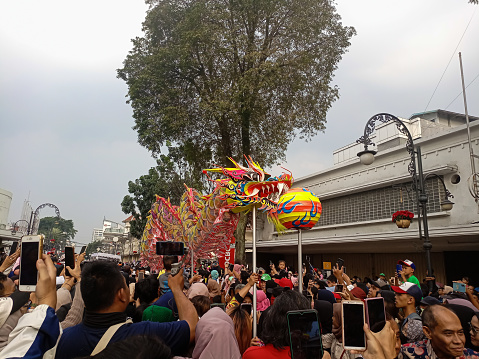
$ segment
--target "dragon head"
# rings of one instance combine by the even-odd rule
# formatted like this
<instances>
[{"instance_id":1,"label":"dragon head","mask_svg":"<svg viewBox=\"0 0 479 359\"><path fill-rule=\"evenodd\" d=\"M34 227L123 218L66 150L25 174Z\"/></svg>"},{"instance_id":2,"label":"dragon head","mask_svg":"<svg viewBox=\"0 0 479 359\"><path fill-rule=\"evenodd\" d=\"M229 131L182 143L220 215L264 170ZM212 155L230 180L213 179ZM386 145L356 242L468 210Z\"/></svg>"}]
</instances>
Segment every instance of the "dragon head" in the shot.
<instances>
[{"instance_id":1,"label":"dragon head","mask_svg":"<svg viewBox=\"0 0 479 359\"><path fill-rule=\"evenodd\" d=\"M229 158L235 167L231 168L220 167L211 169L207 169L203 171L206 175L208 172L223 173L227 178L215 180L218 188L222 188L224 192L223 199L227 200L232 212L236 213L249 210L255 205L258 209L265 212L269 212L277 207L280 197L290 189L294 181L291 173L284 173L278 177L272 177L250 158L245 156L248 167L239 164L231 158Z\"/></svg>"}]
</instances>

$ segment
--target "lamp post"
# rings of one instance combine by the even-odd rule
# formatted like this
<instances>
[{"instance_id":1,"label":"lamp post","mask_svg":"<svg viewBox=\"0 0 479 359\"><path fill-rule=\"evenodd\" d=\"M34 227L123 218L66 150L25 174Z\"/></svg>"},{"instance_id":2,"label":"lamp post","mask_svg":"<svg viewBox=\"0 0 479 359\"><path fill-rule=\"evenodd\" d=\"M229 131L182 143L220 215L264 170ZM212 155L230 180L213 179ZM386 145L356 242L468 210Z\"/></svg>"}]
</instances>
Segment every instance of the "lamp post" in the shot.
<instances>
[{"instance_id":1,"label":"lamp post","mask_svg":"<svg viewBox=\"0 0 479 359\"><path fill-rule=\"evenodd\" d=\"M30 228L30 223L28 221L24 220L21 219L21 220L16 221L13 225L11 230L11 234L14 235L16 234L17 230L17 223L22 222L26 222L28 224L27 233L28 234L29 234Z\"/></svg>"},{"instance_id":2,"label":"lamp post","mask_svg":"<svg viewBox=\"0 0 479 359\"><path fill-rule=\"evenodd\" d=\"M112 239L114 243L115 250L115 254L116 256L118 252L117 249L117 243L119 239L118 237L113 237L113 239Z\"/></svg>"},{"instance_id":3,"label":"lamp post","mask_svg":"<svg viewBox=\"0 0 479 359\"><path fill-rule=\"evenodd\" d=\"M357 154L363 164L368 165L372 164L374 160L374 156L377 151L367 149L369 145L374 145L370 138L370 136L374 130L377 122L384 123L392 122L396 124L398 131L407 137L406 148L410 156L411 160L408 166L408 170L413 180L413 188L416 193L417 202L419 211L418 216L419 238L423 241L423 247L426 253L426 259L428 275L432 275L431 253L432 244L429 238L429 231L427 217L427 204L428 198L425 189L421 153L420 146L414 145L412 137L405 124L395 116L385 113L380 113L371 117L366 124L363 136L356 141L364 144L364 150ZM444 187L446 194L446 198L441 204L441 209L446 210L452 209L453 203L447 198L453 197L446 188L443 180L435 174L427 175L426 178L433 175L440 179ZM429 282L430 292L432 289L432 282Z\"/></svg>"}]
</instances>

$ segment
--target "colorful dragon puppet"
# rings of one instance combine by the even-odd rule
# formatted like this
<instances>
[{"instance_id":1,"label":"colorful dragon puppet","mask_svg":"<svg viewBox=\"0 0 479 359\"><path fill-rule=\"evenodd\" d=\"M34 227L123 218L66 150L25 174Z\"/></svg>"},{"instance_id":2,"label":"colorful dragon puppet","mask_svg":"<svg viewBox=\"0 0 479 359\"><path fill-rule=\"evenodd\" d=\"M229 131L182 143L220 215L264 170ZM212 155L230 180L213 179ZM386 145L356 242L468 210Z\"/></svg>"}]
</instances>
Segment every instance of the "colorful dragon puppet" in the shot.
<instances>
[{"instance_id":1,"label":"colorful dragon puppet","mask_svg":"<svg viewBox=\"0 0 479 359\"><path fill-rule=\"evenodd\" d=\"M196 190L185 185L186 190L181 199L179 207L172 205L169 199L156 196L156 201L152 206L141 240L141 262L154 270L162 267L161 257L156 255L156 241L182 241L188 249L193 251L196 258L211 258L215 256L221 256L227 250L237 226L240 212L248 212L255 206L259 211L266 212L270 221L274 223L277 228L281 228L276 211L280 197L291 188L293 181L292 173L284 173L278 177L272 177L250 158L245 156L248 166L242 166L230 158L235 167L231 168L219 167L203 171L216 186L210 194L203 196ZM227 178L211 179L208 173L216 173L223 174Z\"/></svg>"}]
</instances>

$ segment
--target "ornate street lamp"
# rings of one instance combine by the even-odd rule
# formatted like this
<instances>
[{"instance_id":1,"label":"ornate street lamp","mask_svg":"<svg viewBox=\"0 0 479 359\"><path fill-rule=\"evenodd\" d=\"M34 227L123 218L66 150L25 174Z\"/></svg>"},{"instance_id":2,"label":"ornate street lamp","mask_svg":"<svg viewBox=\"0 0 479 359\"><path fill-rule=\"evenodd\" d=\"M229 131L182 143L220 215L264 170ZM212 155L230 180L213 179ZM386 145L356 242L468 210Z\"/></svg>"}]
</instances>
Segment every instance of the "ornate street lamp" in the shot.
<instances>
[{"instance_id":1,"label":"ornate street lamp","mask_svg":"<svg viewBox=\"0 0 479 359\"><path fill-rule=\"evenodd\" d=\"M408 170L413 180L413 189L415 190L419 210L418 217L419 237L423 242L423 247L426 253L426 257L428 276L432 274L431 254L432 244L429 238L429 234L427 218L427 207L426 205L428 200L424 185L425 179L430 176L435 176L440 179L446 193L445 200L441 204L441 210L451 210L454 203L448 200L449 197L453 197L450 192L446 189L444 181L437 175L431 174L424 177L423 172L420 146L414 145L412 137L405 124L398 118L390 114L380 113L371 117L366 124L363 136L356 141L364 144L364 150L357 154L363 164L368 165L372 164L374 160L374 156L378 151L368 150L368 145L374 145L370 138L370 136L375 129L377 122L384 123L392 122L396 124L398 131L407 137L406 148L410 156L411 160L408 166ZM430 290L432 290L432 282L429 282ZM416 168L416 158L417 160L417 171Z\"/></svg>"},{"instance_id":2,"label":"ornate street lamp","mask_svg":"<svg viewBox=\"0 0 479 359\"><path fill-rule=\"evenodd\" d=\"M30 223L28 221L24 220L19 220L15 222L12 227L11 232L12 235L15 235L17 231L17 223L22 222L26 222L28 224L27 233L28 234L30 230Z\"/></svg>"}]
</instances>

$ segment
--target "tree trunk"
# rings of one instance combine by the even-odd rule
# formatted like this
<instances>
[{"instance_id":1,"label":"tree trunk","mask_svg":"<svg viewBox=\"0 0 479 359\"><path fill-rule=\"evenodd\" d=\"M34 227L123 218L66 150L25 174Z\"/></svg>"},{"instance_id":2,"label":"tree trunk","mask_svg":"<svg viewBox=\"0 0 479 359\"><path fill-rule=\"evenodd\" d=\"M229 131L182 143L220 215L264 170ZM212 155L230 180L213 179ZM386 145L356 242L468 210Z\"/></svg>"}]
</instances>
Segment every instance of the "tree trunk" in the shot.
<instances>
[{"instance_id":1,"label":"tree trunk","mask_svg":"<svg viewBox=\"0 0 479 359\"><path fill-rule=\"evenodd\" d=\"M235 243L235 263L246 264L245 247L245 235L247 222L248 218L248 214L241 212L238 223L235 233L236 242Z\"/></svg>"}]
</instances>

